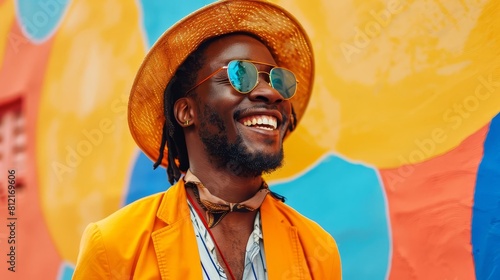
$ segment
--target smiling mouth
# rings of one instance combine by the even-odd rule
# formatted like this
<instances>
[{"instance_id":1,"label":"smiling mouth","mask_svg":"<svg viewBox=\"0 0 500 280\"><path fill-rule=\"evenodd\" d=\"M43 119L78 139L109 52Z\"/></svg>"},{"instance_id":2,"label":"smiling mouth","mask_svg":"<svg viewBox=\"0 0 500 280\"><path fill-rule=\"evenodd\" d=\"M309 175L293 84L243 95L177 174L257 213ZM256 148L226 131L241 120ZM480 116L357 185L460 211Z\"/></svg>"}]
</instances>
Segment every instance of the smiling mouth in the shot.
<instances>
[{"instance_id":1,"label":"smiling mouth","mask_svg":"<svg viewBox=\"0 0 500 280\"><path fill-rule=\"evenodd\" d=\"M240 120L241 123L248 127L252 127L267 130L276 130L278 126L278 122L276 117L267 115L256 115L252 116L246 117Z\"/></svg>"}]
</instances>

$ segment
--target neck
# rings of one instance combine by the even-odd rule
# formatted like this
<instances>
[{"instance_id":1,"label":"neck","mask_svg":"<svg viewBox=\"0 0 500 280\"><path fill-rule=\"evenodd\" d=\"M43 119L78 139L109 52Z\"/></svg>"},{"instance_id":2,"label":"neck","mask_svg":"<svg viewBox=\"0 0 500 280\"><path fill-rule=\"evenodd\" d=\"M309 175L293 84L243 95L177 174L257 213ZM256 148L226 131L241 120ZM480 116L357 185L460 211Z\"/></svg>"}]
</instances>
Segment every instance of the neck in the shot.
<instances>
[{"instance_id":1,"label":"neck","mask_svg":"<svg viewBox=\"0 0 500 280\"><path fill-rule=\"evenodd\" d=\"M204 165L192 164L190 167L191 172L195 175L212 194L228 202L242 202L252 197L260 188L263 180L261 176L251 177L241 177L236 175L232 172L224 169L220 169L211 164Z\"/></svg>"}]
</instances>

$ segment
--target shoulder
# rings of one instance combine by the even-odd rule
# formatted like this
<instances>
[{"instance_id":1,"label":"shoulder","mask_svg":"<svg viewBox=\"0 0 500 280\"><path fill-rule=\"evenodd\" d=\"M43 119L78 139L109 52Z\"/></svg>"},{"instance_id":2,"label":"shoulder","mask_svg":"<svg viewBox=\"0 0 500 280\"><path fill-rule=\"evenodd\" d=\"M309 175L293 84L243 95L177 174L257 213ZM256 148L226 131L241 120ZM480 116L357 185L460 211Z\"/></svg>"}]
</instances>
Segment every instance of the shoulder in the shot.
<instances>
[{"instance_id":1,"label":"shoulder","mask_svg":"<svg viewBox=\"0 0 500 280\"><path fill-rule=\"evenodd\" d=\"M127 228L131 226L137 227L139 223L144 226L148 223L153 223L155 219L158 209L166 193L162 192L145 197L131 203L118 210L102 220L95 222L95 224L105 235L116 230L118 228Z\"/></svg>"},{"instance_id":2,"label":"shoulder","mask_svg":"<svg viewBox=\"0 0 500 280\"><path fill-rule=\"evenodd\" d=\"M114 276L130 276L135 271L138 260L155 259L153 242L151 238L153 232L165 226L166 222L158 217L158 213L161 212L162 207L171 208L175 208L173 194L176 190L173 185L169 190L142 198L118 210L102 220L89 224L82 235L77 263L75 269L74 279L103 279L118 278Z\"/></svg>"},{"instance_id":3,"label":"shoulder","mask_svg":"<svg viewBox=\"0 0 500 280\"><path fill-rule=\"evenodd\" d=\"M311 234L318 235L325 238L333 239L329 233L322 228L319 224L307 217L303 215L296 210L290 206L282 202L271 197L267 199L271 207L268 207L274 212L273 215L276 215L276 218L281 218L281 223L286 223L293 227L297 228L298 233Z\"/></svg>"}]
</instances>

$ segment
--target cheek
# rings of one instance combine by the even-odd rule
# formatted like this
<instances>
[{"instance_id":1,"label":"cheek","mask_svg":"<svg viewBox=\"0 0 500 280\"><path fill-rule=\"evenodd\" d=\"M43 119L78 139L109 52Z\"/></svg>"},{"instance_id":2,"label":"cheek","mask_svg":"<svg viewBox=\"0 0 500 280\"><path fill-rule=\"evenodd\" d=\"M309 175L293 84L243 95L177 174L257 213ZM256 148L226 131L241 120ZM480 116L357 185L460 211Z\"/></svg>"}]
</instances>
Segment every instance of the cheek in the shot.
<instances>
[{"instance_id":1,"label":"cheek","mask_svg":"<svg viewBox=\"0 0 500 280\"><path fill-rule=\"evenodd\" d=\"M228 84L217 84L215 82L211 83L207 83L206 87L203 87L199 95L205 104L210 104L210 106L214 106L218 109L229 109L234 108L237 104L241 102L242 94L238 93Z\"/></svg>"},{"instance_id":2,"label":"cheek","mask_svg":"<svg viewBox=\"0 0 500 280\"><path fill-rule=\"evenodd\" d=\"M229 119L234 119L233 113L237 110L239 105L241 104L242 98L245 97L240 94L236 95L235 93L229 90L224 88L221 85L221 90L212 94L208 94L206 100L206 105L213 111L217 112L223 120Z\"/></svg>"},{"instance_id":3,"label":"cheek","mask_svg":"<svg viewBox=\"0 0 500 280\"><path fill-rule=\"evenodd\" d=\"M232 116L229 110L225 109L222 107L215 104L209 104L205 103L198 107L197 112L198 118L203 128L213 133L226 134L231 131L234 124Z\"/></svg>"},{"instance_id":4,"label":"cheek","mask_svg":"<svg viewBox=\"0 0 500 280\"><path fill-rule=\"evenodd\" d=\"M283 116L283 121L288 123L292 121L293 116L292 115L292 106L290 101L284 101L281 111Z\"/></svg>"}]
</instances>

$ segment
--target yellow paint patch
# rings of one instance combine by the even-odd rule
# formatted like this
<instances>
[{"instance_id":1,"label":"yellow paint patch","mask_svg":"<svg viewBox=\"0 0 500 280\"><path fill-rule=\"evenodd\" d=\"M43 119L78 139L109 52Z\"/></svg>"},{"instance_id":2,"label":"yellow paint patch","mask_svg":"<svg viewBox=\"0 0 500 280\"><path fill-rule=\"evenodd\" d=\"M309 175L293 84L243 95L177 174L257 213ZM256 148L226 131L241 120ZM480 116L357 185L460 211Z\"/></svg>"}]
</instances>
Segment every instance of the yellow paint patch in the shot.
<instances>
[{"instance_id":1,"label":"yellow paint patch","mask_svg":"<svg viewBox=\"0 0 500 280\"><path fill-rule=\"evenodd\" d=\"M141 24L136 3L132 0L125 1L121 0L91 1L77 0L73 1L59 29L54 36L54 43L40 100L40 109L37 126L37 167L39 171L40 192L47 224L62 258L71 262L76 262L81 233L88 223L101 219L119 208L123 200L123 194L129 178L124 175L133 162L136 147L129 133L126 115L128 96L135 74L145 54Z\"/></svg>"},{"instance_id":2,"label":"yellow paint patch","mask_svg":"<svg viewBox=\"0 0 500 280\"><path fill-rule=\"evenodd\" d=\"M14 0L7 0L0 3L0 68L2 66L5 54L6 49L9 47L19 47L19 43L20 44L25 41L23 39L20 35L15 34L11 34L10 31L12 27L13 21L15 15Z\"/></svg>"},{"instance_id":3,"label":"yellow paint patch","mask_svg":"<svg viewBox=\"0 0 500 280\"><path fill-rule=\"evenodd\" d=\"M287 141L285 150L287 167L270 178L279 179L296 174L314 162L318 156L330 152L338 153L354 161L360 161L382 168L391 168L410 163L418 163L451 150L467 137L489 122L500 110L500 41L496 35L500 27L500 1L405 1L401 0L377 1L324 1L274 0L297 17L311 37L316 59L316 80L310 105L296 133L303 133L298 137L291 137Z\"/></svg>"}]
</instances>

